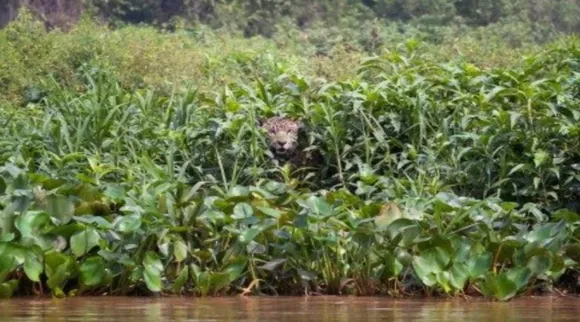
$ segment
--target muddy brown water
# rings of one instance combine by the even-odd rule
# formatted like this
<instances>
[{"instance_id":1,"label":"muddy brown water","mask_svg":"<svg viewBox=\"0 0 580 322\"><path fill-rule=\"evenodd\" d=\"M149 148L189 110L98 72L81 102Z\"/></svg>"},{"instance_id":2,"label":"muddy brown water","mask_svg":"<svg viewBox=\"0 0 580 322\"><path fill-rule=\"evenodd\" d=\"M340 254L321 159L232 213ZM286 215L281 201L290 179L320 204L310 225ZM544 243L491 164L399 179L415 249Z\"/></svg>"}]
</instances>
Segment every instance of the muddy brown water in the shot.
<instances>
[{"instance_id":1,"label":"muddy brown water","mask_svg":"<svg viewBox=\"0 0 580 322\"><path fill-rule=\"evenodd\" d=\"M65 299L22 299L0 300L0 321L32 321L93 321L106 322L113 321L134 322L181 321L185 322L210 321L345 321L353 322L372 321L465 321L469 322L492 321L580 321L580 298L576 297L557 298L545 297L516 299L506 303L492 302L478 299L468 300L395 300L388 298L354 297L308 297L240 298L158 298L81 297Z\"/></svg>"}]
</instances>

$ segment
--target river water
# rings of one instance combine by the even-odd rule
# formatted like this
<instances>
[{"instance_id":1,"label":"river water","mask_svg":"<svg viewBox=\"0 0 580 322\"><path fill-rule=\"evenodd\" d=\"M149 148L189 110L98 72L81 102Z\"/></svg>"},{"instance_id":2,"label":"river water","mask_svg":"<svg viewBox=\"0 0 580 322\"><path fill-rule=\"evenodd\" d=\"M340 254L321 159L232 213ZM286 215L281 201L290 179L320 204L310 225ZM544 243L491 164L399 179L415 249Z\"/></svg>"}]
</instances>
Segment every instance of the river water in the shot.
<instances>
[{"instance_id":1,"label":"river water","mask_svg":"<svg viewBox=\"0 0 580 322\"><path fill-rule=\"evenodd\" d=\"M64 299L20 299L0 300L0 321L28 322L41 321L92 321L107 322L111 321L134 322L185 321L189 322L202 321L346 321L350 322L375 321L465 321L469 322L492 321L580 321L580 297L557 298L545 297L516 299L506 303L485 301L481 299L431 300L395 300L388 298L364 297L279 297L265 298L261 297L203 298L176 298L79 297Z\"/></svg>"}]
</instances>

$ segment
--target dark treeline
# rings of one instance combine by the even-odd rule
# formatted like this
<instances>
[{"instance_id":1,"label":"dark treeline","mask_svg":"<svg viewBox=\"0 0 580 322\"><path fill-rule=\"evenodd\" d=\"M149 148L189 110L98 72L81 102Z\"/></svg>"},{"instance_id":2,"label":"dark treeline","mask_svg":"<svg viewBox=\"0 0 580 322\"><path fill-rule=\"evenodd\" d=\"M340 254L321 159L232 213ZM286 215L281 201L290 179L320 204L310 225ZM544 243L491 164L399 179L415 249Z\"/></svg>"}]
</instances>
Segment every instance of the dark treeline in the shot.
<instances>
[{"instance_id":1,"label":"dark treeline","mask_svg":"<svg viewBox=\"0 0 580 322\"><path fill-rule=\"evenodd\" d=\"M18 9L25 6L29 8L50 27L65 27L76 20L84 13L89 13L115 26L126 24L142 23L169 26L180 17L191 23L201 23L215 27L233 27L244 32L245 36L262 35L267 36L273 33L275 24L282 19L290 19L299 27L306 27L317 21L336 22L339 18L364 19L380 18L389 21L400 21L425 25L442 26L454 24L463 24L475 26L483 26L509 19L517 19L565 32L580 32L580 0L321 0L317 1L305 0L247 0L243 1L231 0L1 0L0 5L0 26L4 25L17 15Z\"/></svg>"}]
</instances>

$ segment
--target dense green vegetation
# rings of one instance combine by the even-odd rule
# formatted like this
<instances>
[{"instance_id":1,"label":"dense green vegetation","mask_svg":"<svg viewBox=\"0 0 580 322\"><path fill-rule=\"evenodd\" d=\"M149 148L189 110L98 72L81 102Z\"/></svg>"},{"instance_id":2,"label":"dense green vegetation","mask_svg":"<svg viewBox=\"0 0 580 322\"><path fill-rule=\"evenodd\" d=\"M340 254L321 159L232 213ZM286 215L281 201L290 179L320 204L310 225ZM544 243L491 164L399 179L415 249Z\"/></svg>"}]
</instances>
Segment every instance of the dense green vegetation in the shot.
<instances>
[{"instance_id":1,"label":"dense green vegetation","mask_svg":"<svg viewBox=\"0 0 580 322\"><path fill-rule=\"evenodd\" d=\"M419 26L403 25L418 33L399 32L395 25L373 22L378 29L316 26L300 29L289 27L264 38L246 38L227 31L203 27L178 27L170 32L134 26L113 30L85 20L70 30L46 32L43 25L24 14L0 32L0 209L0 297L34 294L71 295L94 294L294 294L483 295L502 300L537 292L577 292L580 255L579 207L580 133L580 40L564 35L542 46L534 39L504 36L520 34L535 38L528 23L469 20L484 27L421 33ZM265 137L254 121L260 118L279 114L302 119L308 125L308 148L320 150L325 161L313 168L294 170L269 158ZM373 6L412 3L403 1L378 1Z\"/></svg>"}]
</instances>

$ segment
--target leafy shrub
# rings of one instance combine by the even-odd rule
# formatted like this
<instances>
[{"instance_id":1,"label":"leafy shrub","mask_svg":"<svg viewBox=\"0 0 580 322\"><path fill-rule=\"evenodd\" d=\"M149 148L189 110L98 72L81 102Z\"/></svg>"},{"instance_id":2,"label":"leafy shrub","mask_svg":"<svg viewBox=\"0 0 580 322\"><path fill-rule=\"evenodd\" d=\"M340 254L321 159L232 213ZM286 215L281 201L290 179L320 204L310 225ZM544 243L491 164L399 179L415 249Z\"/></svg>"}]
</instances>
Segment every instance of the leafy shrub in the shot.
<instances>
[{"instance_id":1,"label":"leafy shrub","mask_svg":"<svg viewBox=\"0 0 580 322\"><path fill-rule=\"evenodd\" d=\"M442 62L414 40L363 61L358 77L336 82L308 77L263 54L247 54L235 49L218 58L234 71L258 72L253 82L243 79L216 90L193 86L178 92L148 85L128 87L127 75L149 76L147 67L157 65L159 58L179 49L174 38L160 46L170 50L157 52L129 39L123 43L144 60L143 64L115 52L121 32L144 37L153 47L160 38L150 29L126 29L106 38L114 44L78 59L75 86L44 78L45 96L22 107L10 106L1 109L0 172L0 295L29 294L46 289L56 296L80 294L130 294L152 292L200 294L301 294L305 291L332 294L413 294L420 292L456 294L480 294L505 300L523 292L563 286L564 278L578 274L578 215L570 204L577 202L578 131L578 39L567 38L509 67L484 69L465 62ZM253 121L274 114L300 117L308 123L308 148L318 149L326 160L314 169L298 172L277 164L267 156L265 138ZM60 50L84 56L91 53L68 49L66 43ZM210 66L205 77L226 72ZM118 65L132 72L119 73ZM121 65L129 60L137 66Z\"/></svg>"}]
</instances>

